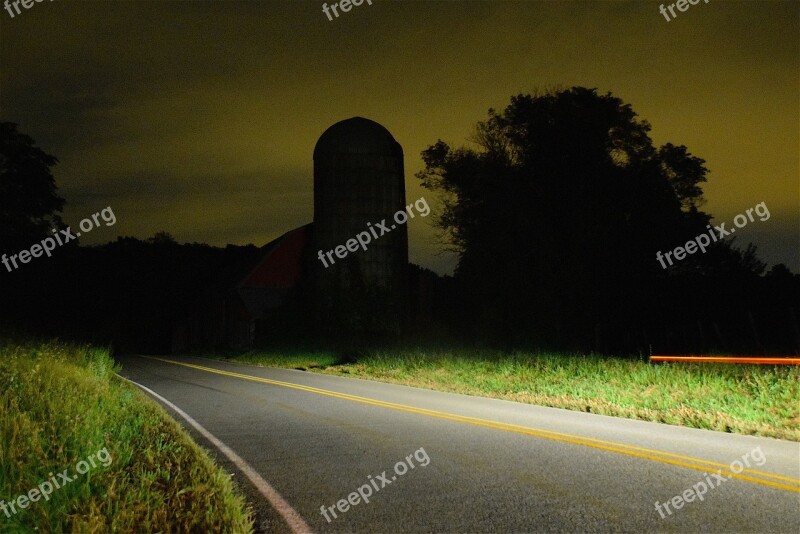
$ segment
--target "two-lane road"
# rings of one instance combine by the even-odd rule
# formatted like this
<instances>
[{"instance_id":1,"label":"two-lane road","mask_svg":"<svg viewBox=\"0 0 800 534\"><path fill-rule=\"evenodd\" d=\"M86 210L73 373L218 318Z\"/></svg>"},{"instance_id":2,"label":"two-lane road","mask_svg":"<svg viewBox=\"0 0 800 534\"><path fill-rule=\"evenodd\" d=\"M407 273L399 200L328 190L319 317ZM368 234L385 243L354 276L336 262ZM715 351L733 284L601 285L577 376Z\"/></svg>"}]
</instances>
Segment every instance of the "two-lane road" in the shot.
<instances>
[{"instance_id":1,"label":"two-lane road","mask_svg":"<svg viewBox=\"0 0 800 534\"><path fill-rule=\"evenodd\" d=\"M209 449L224 443L239 461L238 467L217 451L216 457L237 476L256 505L261 528L279 532L308 527L316 532L528 532L539 531L796 532L800 523L800 443L677 427L298 371L262 368L196 358L120 357L123 376L151 390L193 419L207 434L201 434L168 406L169 410ZM250 468L267 484L262 487L241 475Z\"/></svg>"}]
</instances>

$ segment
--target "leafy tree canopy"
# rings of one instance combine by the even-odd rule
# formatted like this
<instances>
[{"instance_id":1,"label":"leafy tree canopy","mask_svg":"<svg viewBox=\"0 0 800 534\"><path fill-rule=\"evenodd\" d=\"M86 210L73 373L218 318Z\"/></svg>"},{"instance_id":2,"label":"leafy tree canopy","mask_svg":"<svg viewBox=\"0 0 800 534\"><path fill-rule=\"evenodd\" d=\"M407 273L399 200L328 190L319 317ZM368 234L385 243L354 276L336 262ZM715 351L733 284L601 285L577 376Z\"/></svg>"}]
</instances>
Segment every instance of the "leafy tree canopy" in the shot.
<instances>
[{"instance_id":1,"label":"leafy tree canopy","mask_svg":"<svg viewBox=\"0 0 800 534\"><path fill-rule=\"evenodd\" d=\"M63 210L64 200L58 194L51 168L58 163L57 159L41 150L29 136L18 132L16 123L0 122L0 249L16 251L16 248L26 247L48 235L51 228L63 226L59 214Z\"/></svg>"},{"instance_id":2,"label":"leafy tree canopy","mask_svg":"<svg viewBox=\"0 0 800 534\"><path fill-rule=\"evenodd\" d=\"M474 292L481 306L497 301L497 308L514 315L527 314L534 302L557 316L560 310L596 316L620 297L680 269L663 270L656 260L656 252L670 250L707 231L710 216L699 209L704 203L702 188L708 172L704 160L691 154L686 146L667 144L657 149L649 136L651 126L634 112L631 106L611 94L599 95L596 89L577 87L540 94L515 96L502 113L490 108L487 119L476 124L471 147L453 148L441 140L422 152L425 169L417 174L423 186L440 194L444 206L436 222L445 244L460 254L456 274ZM743 252L733 249L727 242L712 244L713 254L696 254L684 261L680 268L724 269L759 273L763 268L750 248Z\"/></svg>"}]
</instances>

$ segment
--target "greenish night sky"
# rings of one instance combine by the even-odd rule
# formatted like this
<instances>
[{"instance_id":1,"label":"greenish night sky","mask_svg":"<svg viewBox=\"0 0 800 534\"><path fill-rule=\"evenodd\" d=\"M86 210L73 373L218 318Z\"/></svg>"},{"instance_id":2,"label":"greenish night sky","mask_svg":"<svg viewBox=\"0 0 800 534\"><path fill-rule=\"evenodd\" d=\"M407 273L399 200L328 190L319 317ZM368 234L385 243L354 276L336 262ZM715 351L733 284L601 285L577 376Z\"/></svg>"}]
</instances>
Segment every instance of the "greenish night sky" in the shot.
<instances>
[{"instance_id":1,"label":"greenish night sky","mask_svg":"<svg viewBox=\"0 0 800 534\"><path fill-rule=\"evenodd\" d=\"M793 1L703 1L668 23L658 11L660 2L408 1L372 0L330 22L321 10L323 2L43 1L13 18L0 9L0 119L16 123L44 149L61 160L54 173L67 206L64 218L67 225L111 205L118 224L87 236L86 243L106 242L124 234L144 238L165 229L182 242L262 244L313 219L312 152L317 138L330 124L356 115L371 118L387 127L404 148L408 201L432 194L421 189L413 175L422 168L420 152L440 138L454 145L465 144L475 122L486 117L487 108L504 108L513 94L580 85L613 92L653 125L653 142L684 144L710 168L704 209L723 222L764 200L773 217L741 229L737 243L754 242L767 263L783 262L800 272L800 4ZM411 261L444 273L453 268L453 256L438 255L432 227L415 219L409 227Z\"/></svg>"}]
</instances>

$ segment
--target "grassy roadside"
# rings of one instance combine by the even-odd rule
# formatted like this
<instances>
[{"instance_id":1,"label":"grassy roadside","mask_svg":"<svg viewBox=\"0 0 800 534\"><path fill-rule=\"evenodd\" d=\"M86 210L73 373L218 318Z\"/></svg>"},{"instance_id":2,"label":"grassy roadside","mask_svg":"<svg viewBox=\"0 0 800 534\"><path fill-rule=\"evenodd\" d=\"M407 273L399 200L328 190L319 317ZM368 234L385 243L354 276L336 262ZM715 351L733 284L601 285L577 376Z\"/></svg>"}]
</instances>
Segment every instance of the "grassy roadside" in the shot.
<instances>
[{"instance_id":1,"label":"grassy roadside","mask_svg":"<svg viewBox=\"0 0 800 534\"><path fill-rule=\"evenodd\" d=\"M354 357L344 358L333 352L293 352L269 351L236 355L229 359L260 365L301 369L328 374L342 375L459 393L690 427L800 441L800 369L796 366L767 366L711 364L670 364L654 365L641 361L593 356L518 352L510 354L489 350L416 349L398 350L367 350Z\"/></svg>"},{"instance_id":2,"label":"grassy roadside","mask_svg":"<svg viewBox=\"0 0 800 534\"><path fill-rule=\"evenodd\" d=\"M0 499L5 501L9 515L0 510L0 532L178 532L252 532L252 516L243 499L236 493L228 475L160 407L135 388L114 377L115 365L107 350L52 342L18 344L0 341ZM30 496L30 489L48 489L41 483L54 480L62 484L43 501L41 491ZM39 502L17 503L13 514L7 505L25 493ZM56 475L67 469L71 483Z\"/></svg>"}]
</instances>

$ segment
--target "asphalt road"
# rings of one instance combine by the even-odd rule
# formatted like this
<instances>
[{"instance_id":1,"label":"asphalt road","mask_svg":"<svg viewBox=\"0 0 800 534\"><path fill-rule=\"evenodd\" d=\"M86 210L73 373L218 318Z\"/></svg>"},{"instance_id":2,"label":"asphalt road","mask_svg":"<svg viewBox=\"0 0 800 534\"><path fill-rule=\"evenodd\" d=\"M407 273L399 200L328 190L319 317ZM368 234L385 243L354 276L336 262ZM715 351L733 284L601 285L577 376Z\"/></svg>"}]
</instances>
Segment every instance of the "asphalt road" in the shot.
<instances>
[{"instance_id":1,"label":"asphalt road","mask_svg":"<svg viewBox=\"0 0 800 534\"><path fill-rule=\"evenodd\" d=\"M706 431L345 378L191 358L119 357L125 377L152 390L187 414L218 441L199 431L170 407L166 408L226 467L253 501L261 531L286 532L308 528L316 532L697 532L797 532L800 524L800 443ZM221 441L245 464L238 466L216 448ZM242 474L250 468L258 474L249 478ZM267 487L251 482L260 475Z\"/></svg>"}]
</instances>

